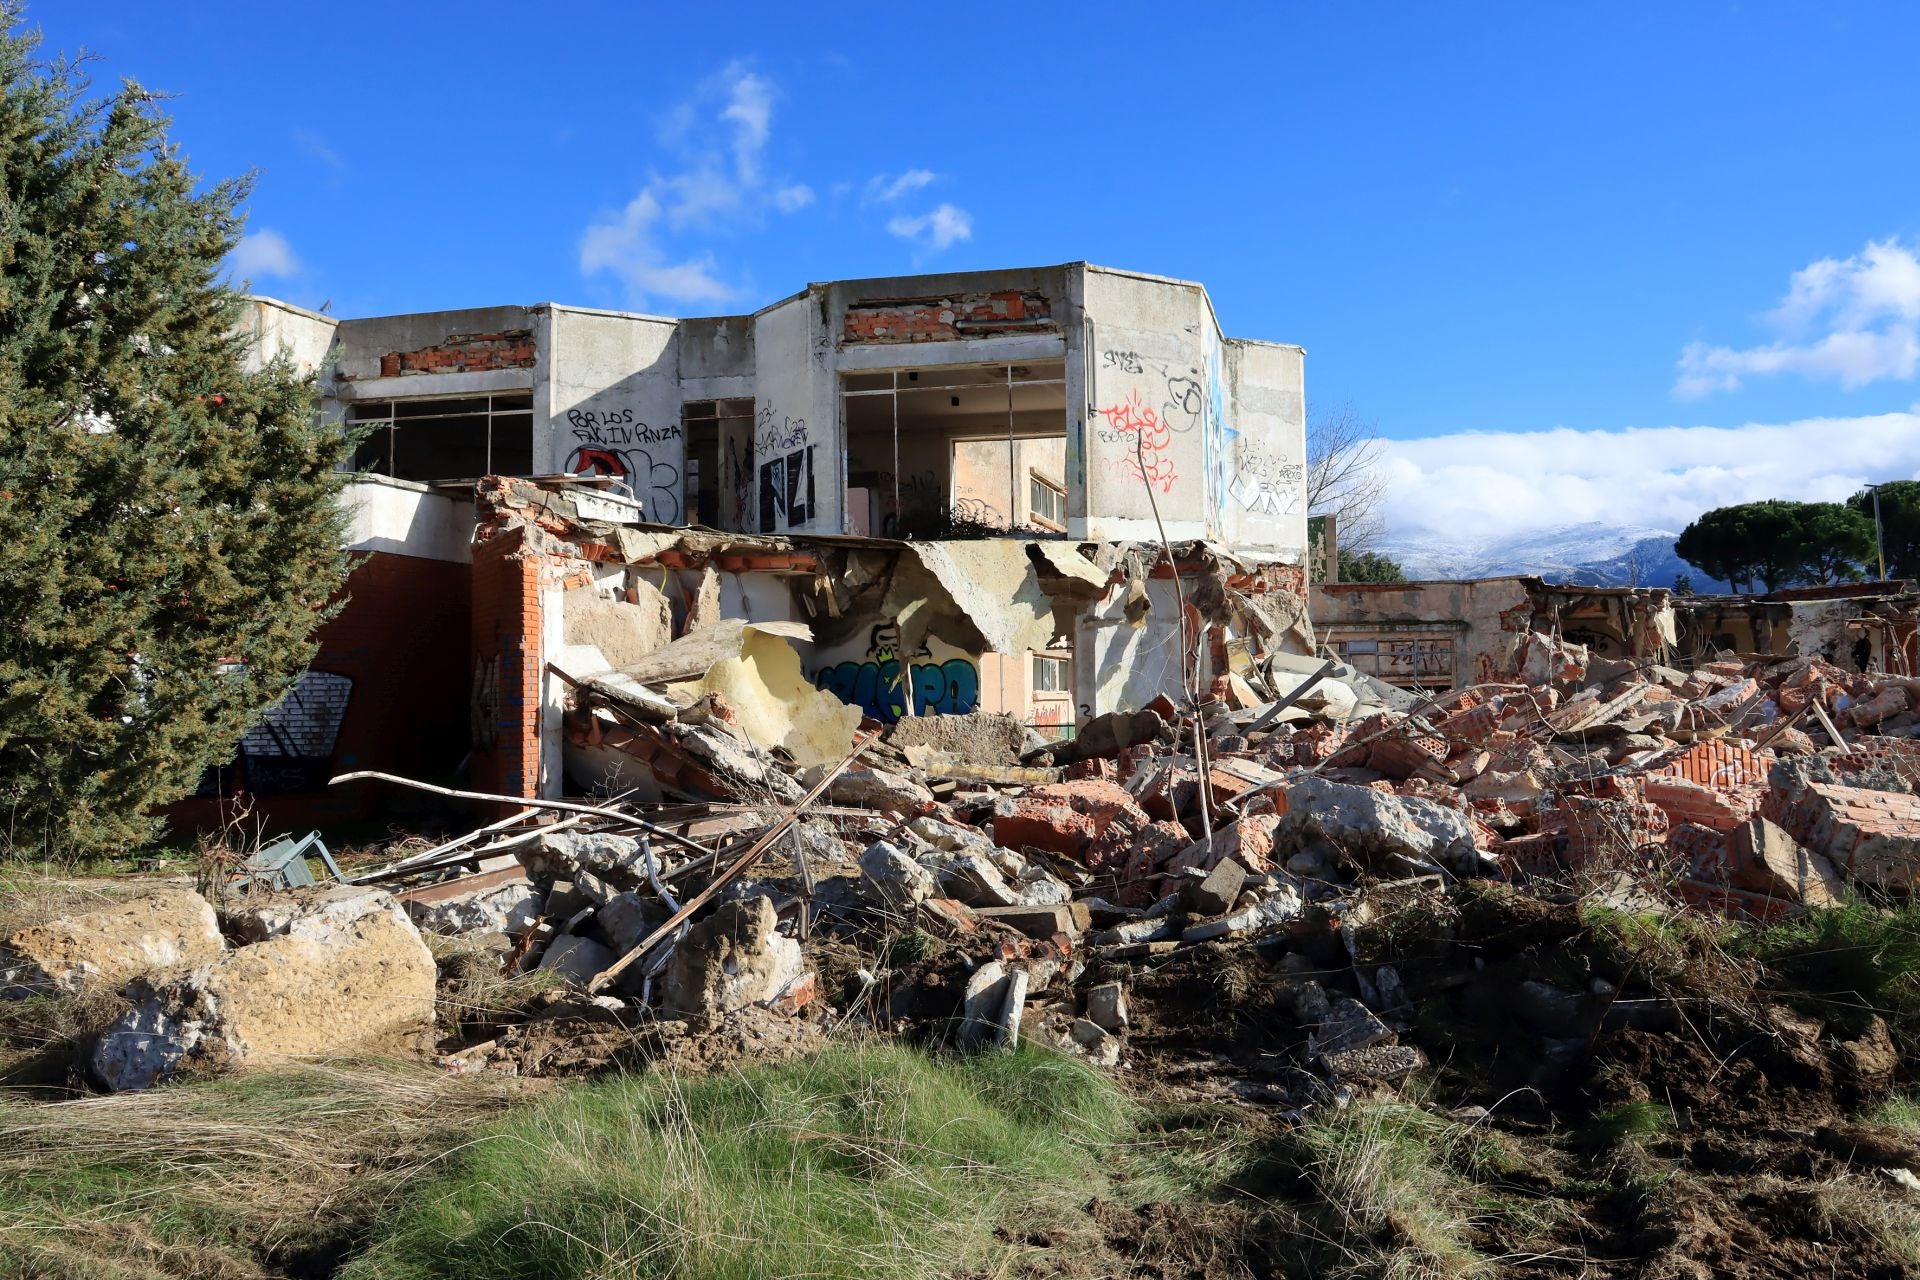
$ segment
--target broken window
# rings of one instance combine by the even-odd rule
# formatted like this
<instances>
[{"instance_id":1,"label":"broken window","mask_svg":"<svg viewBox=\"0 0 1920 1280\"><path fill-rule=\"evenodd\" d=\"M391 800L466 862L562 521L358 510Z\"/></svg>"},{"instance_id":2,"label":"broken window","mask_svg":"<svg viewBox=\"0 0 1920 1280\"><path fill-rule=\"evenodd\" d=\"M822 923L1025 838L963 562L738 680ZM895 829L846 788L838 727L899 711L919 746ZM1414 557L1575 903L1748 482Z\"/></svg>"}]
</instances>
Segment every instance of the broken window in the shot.
<instances>
[{"instance_id":1,"label":"broken window","mask_svg":"<svg viewBox=\"0 0 1920 1280\"><path fill-rule=\"evenodd\" d=\"M847 445L848 531L894 537L928 537L1023 528L1064 529L1065 487L1049 481L1047 498L1036 498L1031 479L1065 475L1066 411L1064 363L1056 360L1017 364L950 366L843 375L842 400Z\"/></svg>"},{"instance_id":2,"label":"broken window","mask_svg":"<svg viewBox=\"0 0 1920 1280\"><path fill-rule=\"evenodd\" d=\"M1034 693L1068 693L1068 664L1065 658L1036 653L1032 655L1032 685Z\"/></svg>"},{"instance_id":3,"label":"broken window","mask_svg":"<svg viewBox=\"0 0 1920 1280\"><path fill-rule=\"evenodd\" d=\"M528 391L466 397L353 403L347 409L348 430L366 433L356 447L351 469L415 481L464 480L491 474L524 476L532 473L532 395Z\"/></svg>"},{"instance_id":4,"label":"broken window","mask_svg":"<svg viewBox=\"0 0 1920 1280\"><path fill-rule=\"evenodd\" d=\"M688 401L682 407L681 422L685 441L684 510L689 522L736 532L746 532L758 528L757 513L751 509L754 499L754 399L748 398Z\"/></svg>"},{"instance_id":5,"label":"broken window","mask_svg":"<svg viewBox=\"0 0 1920 1280\"><path fill-rule=\"evenodd\" d=\"M1058 531L1065 531L1065 491L1062 485L1034 471L1029 474L1029 488L1031 521L1043 527Z\"/></svg>"}]
</instances>

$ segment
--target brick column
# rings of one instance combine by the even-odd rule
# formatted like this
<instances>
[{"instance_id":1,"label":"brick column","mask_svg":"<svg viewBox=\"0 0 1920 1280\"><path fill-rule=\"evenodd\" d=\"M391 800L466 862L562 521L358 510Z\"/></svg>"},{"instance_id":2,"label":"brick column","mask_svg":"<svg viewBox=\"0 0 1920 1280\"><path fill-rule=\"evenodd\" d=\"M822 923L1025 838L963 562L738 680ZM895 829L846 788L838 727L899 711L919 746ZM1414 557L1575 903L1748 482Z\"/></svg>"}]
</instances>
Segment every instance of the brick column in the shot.
<instances>
[{"instance_id":1,"label":"brick column","mask_svg":"<svg viewBox=\"0 0 1920 1280\"><path fill-rule=\"evenodd\" d=\"M525 547L523 533L517 530L473 547L473 745L471 778L474 789L516 796L535 797L539 794L543 673L541 581L544 557Z\"/></svg>"}]
</instances>

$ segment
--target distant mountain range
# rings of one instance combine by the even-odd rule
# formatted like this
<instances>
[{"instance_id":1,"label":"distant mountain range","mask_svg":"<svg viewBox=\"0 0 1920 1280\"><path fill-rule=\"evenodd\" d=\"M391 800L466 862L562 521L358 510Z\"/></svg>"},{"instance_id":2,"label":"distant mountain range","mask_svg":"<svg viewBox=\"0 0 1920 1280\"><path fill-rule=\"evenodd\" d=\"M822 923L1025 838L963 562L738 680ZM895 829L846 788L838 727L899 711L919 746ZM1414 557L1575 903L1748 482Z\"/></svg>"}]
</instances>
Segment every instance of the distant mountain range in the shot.
<instances>
[{"instance_id":1,"label":"distant mountain range","mask_svg":"<svg viewBox=\"0 0 1920 1280\"><path fill-rule=\"evenodd\" d=\"M1473 578L1523 574L1538 576L1550 582L1605 586L1671 587L1680 573L1689 577L1696 592L1730 591L1728 584L1712 580L1677 557L1671 548L1677 533L1638 526L1617 526L1591 522L1503 538L1478 541L1388 534L1374 548L1398 562L1411 580Z\"/></svg>"}]
</instances>

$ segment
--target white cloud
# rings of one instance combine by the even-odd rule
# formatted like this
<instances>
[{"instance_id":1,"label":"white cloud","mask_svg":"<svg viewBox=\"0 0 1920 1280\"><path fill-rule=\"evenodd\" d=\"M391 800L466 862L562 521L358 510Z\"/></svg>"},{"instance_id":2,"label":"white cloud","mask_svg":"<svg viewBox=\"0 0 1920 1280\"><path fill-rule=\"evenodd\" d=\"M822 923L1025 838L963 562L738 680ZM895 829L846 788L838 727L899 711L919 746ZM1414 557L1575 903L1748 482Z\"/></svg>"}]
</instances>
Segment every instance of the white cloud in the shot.
<instances>
[{"instance_id":1,"label":"white cloud","mask_svg":"<svg viewBox=\"0 0 1920 1280\"><path fill-rule=\"evenodd\" d=\"M667 261L654 232L663 210L651 189L632 200L617 218L596 220L583 237L580 256L581 271L588 276L605 271L624 281L635 300L656 297L682 302L723 301L735 296L735 289L718 278L715 261L711 253L679 262Z\"/></svg>"},{"instance_id":2,"label":"white cloud","mask_svg":"<svg viewBox=\"0 0 1920 1280\"><path fill-rule=\"evenodd\" d=\"M884 174L876 175L868 181L863 198L870 203L891 203L934 182L938 175L929 169L915 168L891 178Z\"/></svg>"},{"instance_id":3,"label":"white cloud","mask_svg":"<svg viewBox=\"0 0 1920 1280\"><path fill-rule=\"evenodd\" d=\"M728 104L721 114L722 119L735 125L733 152L737 174L743 187L758 184L761 156L770 135L773 95L772 85L765 79L746 70L738 61L724 70L720 78L726 88Z\"/></svg>"},{"instance_id":4,"label":"white cloud","mask_svg":"<svg viewBox=\"0 0 1920 1280\"><path fill-rule=\"evenodd\" d=\"M306 129L297 129L294 134L296 144L301 151L331 169L342 170L346 168L345 160L330 146L322 135Z\"/></svg>"},{"instance_id":5,"label":"white cloud","mask_svg":"<svg viewBox=\"0 0 1920 1280\"><path fill-rule=\"evenodd\" d=\"M949 203L943 203L929 213L915 216L897 215L886 226L890 234L930 250L942 250L957 242L970 240L972 235L972 219L969 213Z\"/></svg>"},{"instance_id":6,"label":"white cloud","mask_svg":"<svg viewBox=\"0 0 1920 1280\"><path fill-rule=\"evenodd\" d=\"M1920 404L1906 412L1733 427L1668 427L1581 431L1564 428L1532 432L1467 432L1387 443L1384 462L1388 481L1385 516L1392 538L1491 539L1590 522L1679 530L1704 511L1724 504L1773 498L1833 501L1844 499L1868 482L1920 477Z\"/></svg>"},{"instance_id":7,"label":"white cloud","mask_svg":"<svg viewBox=\"0 0 1920 1280\"><path fill-rule=\"evenodd\" d=\"M1920 255L1894 238L1870 243L1859 253L1844 259L1822 258L1793 273L1786 295L1765 320L1783 336L1774 342L1747 348L1692 342L1682 352L1673 394L1686 400L1741 387L1747 378L1791 373L1814 379L1831 379L1850 389L1884 379L1911 380L1920 372Z\"/></svg>"},{"instance_id":8,"label":"white cloud","mask_svg":"<svg viewBox=\"0 0 1920 1280\"><path fill-rule=\"evenodd\" d=\"M812 204L816 195L807 184L770 181L766 171L766 153L771 138L777 90L771 81L736 61L702 84L692 100L671 107L659 124L660 145L679 154L683 165L672 173L652 172L638 194L621 211L602 213L591 222L580 242L580 269L587 277L606 273L622 282L634 306L656 299L679 303L727 301L741 295L710 250L696 250L673 243L691 232L726 233L757 225L770 210L789 215Z\"/></svg>"},{"instance_id":9,"label":"white cloud","mask_svg":"<svg viewBox=\"0 0 1920 1280\"><path fill-rule=\"evenodd\" d=\"M286 278L298 275L302 267L288 242L279 232L263 228L244 235L230 254L230 266L235 277L242 280L253 280L273 277Z\"/></svg>"}]
</instances>

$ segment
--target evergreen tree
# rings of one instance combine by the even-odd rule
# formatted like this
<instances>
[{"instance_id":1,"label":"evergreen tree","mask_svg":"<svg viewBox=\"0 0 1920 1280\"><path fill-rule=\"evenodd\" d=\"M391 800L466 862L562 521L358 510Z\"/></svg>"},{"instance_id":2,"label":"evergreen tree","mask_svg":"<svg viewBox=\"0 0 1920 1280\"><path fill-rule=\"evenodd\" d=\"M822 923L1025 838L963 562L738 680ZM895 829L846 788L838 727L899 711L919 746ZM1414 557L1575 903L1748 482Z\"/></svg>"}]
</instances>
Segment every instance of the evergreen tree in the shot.
<instances>
[{"instance_id":1,"label":"evergreen tree","mask_svg":"<svg viewBox=\"0 0 1920 1280\"><path fill-rule=\"evenodd\" d=\"M1900 480L1879 485L1878 500L1887 573L1890 578L1920 579L1920 480ZM1864 489L1847 500L1847 505L1860 514L1870 527L1875 515L1875 492L1871 489ZM1877 556L1868 559L1869 570L1878 571Z\"/></svg>"},{"instance_id":2,"label":"evergreen tree","mask_svg":"<svg viewBox=\"0 0 1920 1280\"><path fill-rule=\"evenodd\" d=\"M1383 554L1372 552L1356 553L1343 548L1339 553L1339 577L1341 582L1368 583L1394 583L1407 581L1401 564Z\"/></svg>"},{"instance_id":3,"label":"evergreen tree","mask_svg":"<svg viewBox=\"0 0 1920 1280\"><path fill-rule=\"evenodd\" d=\"M317 421L313 386L281 360L248 367L239 295L220 282L221 263L237 242L245 179L202 186L187 169L153 97L132 82L95 97L72 60L45 61L12 5L0 7L0 506L0 850L59 857L121 850L152 835L154 807L190 794L205 767L229 757L242 733L299 677L346 569L335 468L346 442Z\"/></svg>"}]
</instances>

